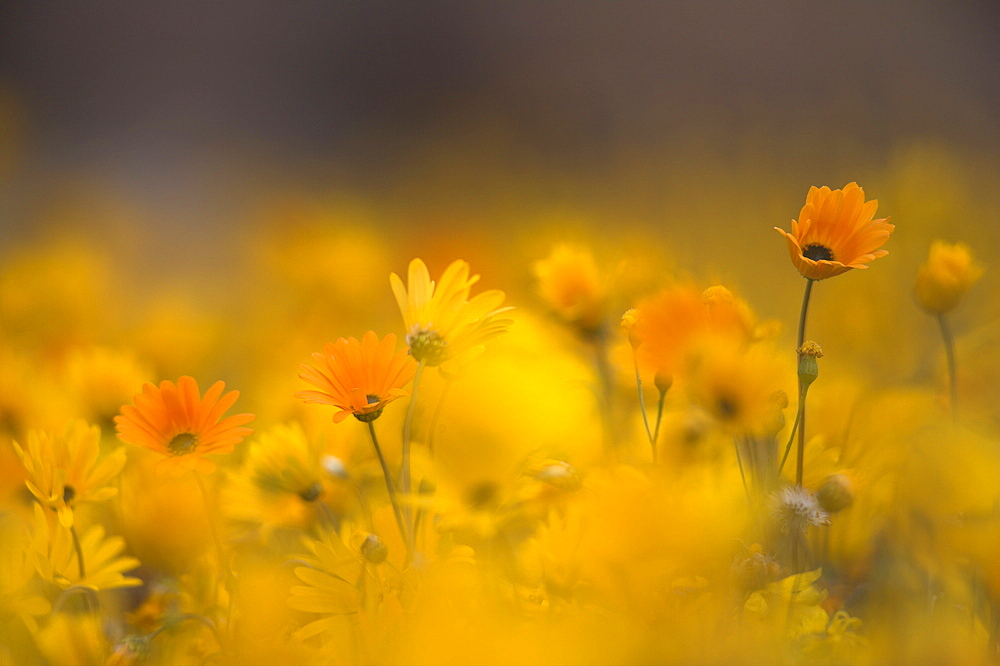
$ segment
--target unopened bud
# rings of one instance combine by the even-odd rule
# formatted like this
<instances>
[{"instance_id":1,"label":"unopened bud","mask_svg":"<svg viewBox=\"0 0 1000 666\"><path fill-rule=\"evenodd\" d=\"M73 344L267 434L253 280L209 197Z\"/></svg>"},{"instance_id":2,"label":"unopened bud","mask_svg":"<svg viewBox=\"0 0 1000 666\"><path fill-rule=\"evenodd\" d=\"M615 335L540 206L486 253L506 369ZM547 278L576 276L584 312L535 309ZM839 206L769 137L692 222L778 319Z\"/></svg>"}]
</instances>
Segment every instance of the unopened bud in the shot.
<instances>
[{"instance_id":1,"label":"unopened bud","mask_svg":"<svg viewBox=\"0 0 1000 666\"><path fill-rule=\"evenodd\" d=\"M797 349L799 358L798 369L798 375L803 387L808 387L817 378L819 373L817 359L823 356L822 349L819 344L813 341L806 341Z\"/></svg>"},{"instance_id":2,"label":"unopened bud","mask_svg":"<svg viewBox=\"0 0 1000 666\"><path fill-rule=\"evenodd\" d=\"M663 371L657 371L654 377L654 384L661 394L665 394L671 387L673 382L673 378L671 374Z\"/></svg>"},{"instance_id":3,"label":"unopened bud","mask_svg":"<svg viewBox=\"0 0 1000 666\"><path fill-rule=\"evenodd\" d=\"M854 502L855 494L852 482L846 474L836 473L826 477L816 492L816 498L822 509L828 513L836 513L850 506Z\"/></svg>"},{"instance_id":4,"label":"unopened bud","mask_svg":"<svg viewBox=\"0 0 1000 666\"><path fill-rule=\"evenodd\" d=\"M388 547L376 534L368 534L365 538L360 547L360 551L367 561L373 564L379 564L385 561L388 555Z\"/></svg>"},{"instance_id":5,"label":"unopened bud","mask_svg":"<svg viewBox=\"0 0 1000 666\"><path fill-rule=\"evenodd\" d=\"M621 326L625 331L629 342L633 350L637 349L642 342L638 335L639 312L635 308L631 308L624 313L621 319Z\"/></svg>"}]
</instances>

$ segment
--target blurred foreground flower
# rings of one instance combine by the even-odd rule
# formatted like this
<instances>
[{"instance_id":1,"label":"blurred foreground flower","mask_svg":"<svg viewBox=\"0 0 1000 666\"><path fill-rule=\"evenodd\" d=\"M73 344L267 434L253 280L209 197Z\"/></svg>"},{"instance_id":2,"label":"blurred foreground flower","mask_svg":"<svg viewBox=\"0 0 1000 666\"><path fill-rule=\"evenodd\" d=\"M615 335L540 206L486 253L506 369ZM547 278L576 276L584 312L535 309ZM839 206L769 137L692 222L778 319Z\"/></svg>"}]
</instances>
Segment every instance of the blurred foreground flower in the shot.
<instances>
[{"instance_id":1,"label":"blurred foreground flower","mask_svg":"<svg viewBox=\"0 0 1000 666\"><path fill-rule=\"evenodd\" d=\"M887 223L886 219L873 219L878 205L877 199L865 202L863 189L853 182L842 189L833 190L825 186L821 188L811 187L797 221L793 219L791 234L775 226L776 230L785 237L792 263L803 276L811 280L820 280L839 275L853 268L865 269L872 260L887 255L887 251L878 249L887 241L895 226Z\"/></svg>"},{"instance_id":2,"label":"blurred foreground flower","mask_svg":"<svg viewBox=\"0 0 1000 666\"><path fill-rule=\"evenodd\" d=\"M608 290L598 270L592 254L587 250L560 243L546 259L535 262L533 271L538 281L539 294L558 316L586 333L598 330L604 322Z\"/></svg>"},{"instance_id":3,"label":"blurred foreground flower","mask_svg":"<svg viewBox=\"0 0 1000 666\"><path fill-rule=\"evenodd\" d=\"M965 295L981 278L983 271L973 260L968 246L963 243L951 244L937 239L931 245L928 258L920 267L917 274L915 289L916 299L920 306L931 314L944 314L954 309Z\"/></svg>"},{"instance_id":4,"label":"blurred foreground flower","mask_svg":"<svg viewBox=\"0 0 1000 666\"><path fill-rule=\"evenodd\" d=\"M78 544L74 544L75 538L71 532L51 523L40 507L36 507L35 531L31 546L36 568L44 580L51 582L64 589L74 586L98 591L140 585L143 581L122 574L139 566L139 559L121 555L125 549L125 540L118 536L106 536L104 528L98 525L92 526L83 532Z\"/></svg>"},{"instance_id":5,"label":"blurred foreground flower","mask_svg":"<svg viewBox=\"0 0 1000 666\"><path fill-rule=\"evenodd\" d=\"M75 420L63 435L57 436L44 432L30 431L27 440L27 450L22 449L15 441L14 446L28 474L25 484L41 505L57 512L61 524L65 527L73 526L73 507L81 503L101 501L114 497L119 489L108 484L121 471L126 459L124 449L119 448L98 464L100 429L96 426L88 426L83 420Z\"/></svg>"},{"instance_id":6,"label":"blurred foreground flower","mask_svg":"<svg viewBox=\"0 0 1000 666\"><path fill-rule=\"evenodd\" d=\"M203 457L207 454L231 452L236 444L252 433L252 429L244 426L255 418L252 414L244 413L222 418L223 414L233 405L239 396L239 391L231 391L223 396L224 382L218 381L201 397L197 382L191 376L182 376L176 384L166 379L157 387L151 383L145 384L142 392L134 396L134 405L123 405L121 415L115 417L119 438L126 442L147 448L167 456L156 465L178 475L191 469L210 474L215 468L215 463Z\"/></svg>"},{"instance_id":7,"label":"blurred foreground flower","mask_svg":"<svg viewBox=\"0 0 1000 666\"><path fill-rule=\"evenodd\" d=\"M471 353L486 341L505 332L512 322L497 316L513 308L500 306L505 297L504 292L496 289L483 292L469 300L470 287L480 279L478 275L469 276L469 263L459 260L452 262L445 271L438 284L431 280L426 266L420 258L410 261L407 288L396 273L390 274L390 284L404 319L411 356L419 362L432 367L453 360L467 353Z\"/></svg>"}]
</instances>

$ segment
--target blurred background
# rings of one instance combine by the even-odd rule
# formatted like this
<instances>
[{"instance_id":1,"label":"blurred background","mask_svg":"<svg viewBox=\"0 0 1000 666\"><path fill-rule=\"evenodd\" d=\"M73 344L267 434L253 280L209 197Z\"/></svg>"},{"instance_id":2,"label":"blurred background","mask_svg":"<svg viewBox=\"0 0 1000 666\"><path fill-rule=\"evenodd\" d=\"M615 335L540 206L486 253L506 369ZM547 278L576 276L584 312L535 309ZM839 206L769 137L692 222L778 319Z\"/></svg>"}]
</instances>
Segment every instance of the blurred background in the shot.
<instances>
[{"instance_id":1,"label":"blurred background","mask_svg":"<svg viewBox=\"0 0 1000 666\"><path fill-rule=\"evenodd\" d=\"M996 256L1000 242L1000 4L953 2L722 3L672 2L407 3L251 2L124 4L3 3L0 19L0 238L6 263L42 248L86 246L109 291L116 317L148 320L154 292L164 321L207 308L242 318L262 294L262 273L335 291L344 335L396 321L385 275L421 255L437 273L454 257L467 258L489 287L502 287L522 306L535 299L530 266L560 240L594 247L600 264L623 276L622 305L679 272L730 285L767 316L793 320L801 287L773 228L796 216L810 184L838 187L856 179L899 227L874 282L851 275L824 286L815 317L839 320L832 303L892 296L901 309L918 317L910 296L912 276L931 239L964 240L982 260ZM989 271L972 310L996 311L995 279ZM342 303L347 298L368 323L355 325ZM56 298L50 284L38 298Z\"/></svg>"}]
</instances>

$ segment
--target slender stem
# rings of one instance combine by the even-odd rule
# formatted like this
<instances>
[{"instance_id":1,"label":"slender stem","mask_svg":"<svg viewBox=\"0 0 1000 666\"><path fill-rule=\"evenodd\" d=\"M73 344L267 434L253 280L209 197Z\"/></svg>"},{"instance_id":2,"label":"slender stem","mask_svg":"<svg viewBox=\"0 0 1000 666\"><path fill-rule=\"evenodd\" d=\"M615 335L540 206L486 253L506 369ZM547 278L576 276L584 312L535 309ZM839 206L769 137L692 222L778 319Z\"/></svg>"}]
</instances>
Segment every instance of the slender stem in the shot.
<instances>
[{"instance_id":1,"label":"slender stem","mask_svg":"<svg viewBox=\"0 0 1000 666\"><path fill-rule=\"evenodd\" d=\"M655 439L648 420L642 387L642 383L638 360L635 350L633 348L633 358L639 402L640 411L646 432L652 448L652 453L653 461L656 462L657 458L657 453Z\"/></svg>"},{"instance_id":2,"label":"slender stem","mask_svg":"<svg viewBox=\"0 0 1000 666\"><path fill-rule=\"evenodd\" d=\"M661 423L667 391L661 390L659 396L657 414L653 436L654 442L658 441L658 435Z\"/></svg>"},{"instance_id":3,"label":"slender stem","mask_svg":"<svg viewBox=\"0 0 1000 666\"><path fill-rule=\"evenodd\" d=\"M71 525L69 529L72 537L73 543L77 558L79 573L79 577L81 580L86 577L86 572L83 552L82 547L75 525Z\"/></svg>"},{"instance_id":4,"label":"slender stem","mask_svg":"<svg viewBox=\"0 0 1000 666\"><path fill-rule=\"evenodd\" d=\"M794 441L804 408L804 392L800 396L795 419L793 425L788 442L785 448L784 453L778 468L778 475L780 476Z\"/></svg>"},{"instance_id":5,"label":"slender stem","mask_svg":"<svg viewBox=\"0 0 1000 666\"><path fill-rule=\"evenodd\" d=\"M807 282L803 297L802 305L801 306L796 349L804 343L806 322L807 313L810 299L811 292L814 280L807 278Z\"/></svg>"},{"instance_id":6,"label":"slender stem","mask_svg":"<svg viewBox=\"0 0 1000 666\"><path fill-rule=\"evenodd\" d=\"M101 607L95 589L81 585L72 585L64 590L52 605L52 613L54 614L59 612L65 604L68 599L75 595L82 595L85 600L86 611L90 612Z\"/></svg>"},{"instance_id":7,"label":"slender stem","mask_svg":"<svg viewBox=\"0 0 1000 666\"><path fill-rule=\"evenodd\" d=\"M803 388L802 380L799 378L799 387L800 403L797 418L799 423L798 436L798 452L796 471L796 485L801 487L804 470L804 458L806 419L805 402L806 392ZM807 278L800 314L796 351L800 348L804 341L807 314L811 292L814 280Z\"/></svg>"},{"instance_id":8,"label":"slender stem","mask_svg":"<svg viewBox=\"0 0 1000 666\"><path fill-rule=\"evenodd\" d=\"M939 314L937 317L944 343L948 367L951 409L953 422L957 422L957 370L954 346L954 339L944 314Z\"/></svg>"},{"instance_id":9,"label":"slender stem","mask_svg":"<svg viewBox=\"0 0 1000 666\"><path fill-rule=\"evenodd\" d=\"M425 364L422 360L418 364L413 381L413 389L403 427L401 466L401 491L405 494L409 494L411 489L410 461L411 435L412 423L419 392L420 382ZM408 506L406 514L408 519L410 514Z\"/></svg>"},{"instance_id":10,"label":"slender stem","mask_svg":"<svg viewBox=\"0 0 1000 666\"><path fill-rule=\"evenodd\" d=\"M384 475L385 482L401 536L406 546L408 562L412 554L412 548L410 532L405 521L397 499L394 486L390 472L382 452L374 429L373 422L369 421L368 426L371 438Z\"/></svg>"},{"instance_id":11,"label":"slender stem","mask_svg":"<svg viewBox=\"0 0 1000 666\"><path fill-rule=\"evenodd\" d=\"M603 329L594 335L592 339L594 346L596 367L600 381L601 395L603 405L606 446L610 449L615 449L617 445L616 434L614 426L613 403L613 375L608 355L606 334Z\"/></svg>"},{"instance_id":12,"label":"slender stem","mask_svg":"<svg viewBox=\"0 0 1000 666\"><path fill-rule=\"evenodd\" d=\"M199 473L194 471L194 476L200 489L205 506L206 516L209 526L211 535L217 555L219 569L225 579L228 592L228 598L225 630L227 638L232 636L232 619L236 590L235 578L231 569L226 563L223 544L218 530L218 526L214 516L207 486ZM228 650L220 638L220 646L224 652ZM218 600L216 586L216 601Z\"/></svg>"},{"instance_id":13,"label":"slender stem","mask_svg":"<svg viewBox=\"0 0 1000 666\"><path fill-rule=\"evenodd\" d=\"M740 451L739 441L734 438L734 446L740 474L743 486L747 496L748 502L752 502L752 500L746 479Z\"/></svg>"},{"instance_id":14,"label":"slender stem","mask_svg":"<svg viewBox=\"0 0 1000 666\"><path fill-rule=\"evenodd\" d=\"M212 505L207 488L199 473L195 472L194 476L198 484L202 494L206 512L206 518L209 524L210 532L219 561L219 566L225 573L228 581L230 574L229 569L225 565L224 552L222 543L216 522L213 518Z\"/></svg>"}]
</instances>

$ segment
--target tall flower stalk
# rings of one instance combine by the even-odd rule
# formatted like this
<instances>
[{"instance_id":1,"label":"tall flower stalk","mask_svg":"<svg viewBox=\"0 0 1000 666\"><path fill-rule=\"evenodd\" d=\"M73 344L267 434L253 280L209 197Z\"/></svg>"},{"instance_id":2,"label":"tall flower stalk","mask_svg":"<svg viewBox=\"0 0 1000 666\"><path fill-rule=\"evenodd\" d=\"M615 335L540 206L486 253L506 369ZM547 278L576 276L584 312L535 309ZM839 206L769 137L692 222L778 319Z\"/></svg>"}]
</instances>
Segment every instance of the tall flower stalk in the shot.
<instances>
[{"instance_id":1,"label":"tall flower stalk","mask_svg":"<svg viewBox=\"0 0 1000 666\"><path fill-rule=\"evenodd\" d=\"M800 369L799 388L799 406L793 433L798 429L796 484L802 486L806 420L805 404L806 390L802 382L803 346L805 339L806 322L813 282L836 276L854 269L867 269L872 261L889 253L880 247L887 241L895 227L887 222L888 218L873 219L878 206L878 200L864 201L864 190L853 182L840 189L811 187L798 218L791 221L792 232L774 227L785 239L791 262L807 281L799 317L796 347Z\"/></svg>"}]
</instances>

